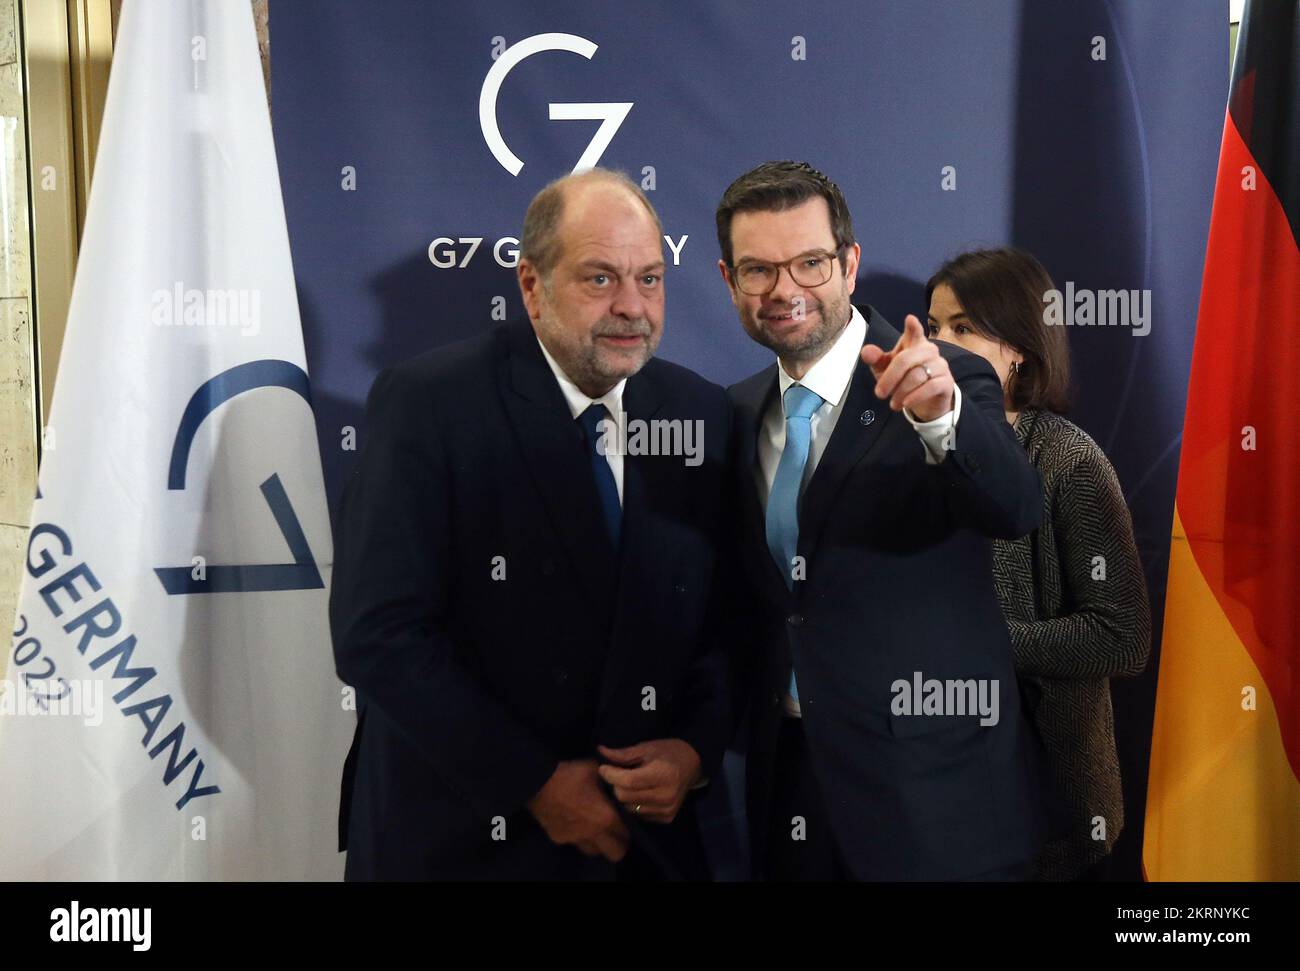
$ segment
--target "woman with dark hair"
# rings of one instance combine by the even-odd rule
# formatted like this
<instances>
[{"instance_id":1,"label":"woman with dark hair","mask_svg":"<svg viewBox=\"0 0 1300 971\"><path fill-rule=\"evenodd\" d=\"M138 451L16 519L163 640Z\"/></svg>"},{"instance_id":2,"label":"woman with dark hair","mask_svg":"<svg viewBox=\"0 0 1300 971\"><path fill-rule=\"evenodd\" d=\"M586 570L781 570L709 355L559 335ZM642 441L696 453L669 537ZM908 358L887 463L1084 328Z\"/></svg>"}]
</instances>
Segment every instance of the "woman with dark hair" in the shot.
<instances>
[{"instance_id":1,"label":"woman with dark hair","mask_svg":"<svg viewBox=\"0 0 1300 971\"><path fill-rule=\"evenodd\" d=\"M1045 324L1045 299L1055 285L1035 257L1014 247L966 252L944 264L926 285L929 337L959 345L989 360L1003 383L1006 416L1043 481L1043 514L1040 528L1019 540L994 542L994 577L1003 612L1008 622L1027 709L1048 751L1053 777L1071 812L1069 834L1048 844L1038 862L1039 880L1098 879L1123 824L1123 803L1108 678L1141 672L1150 652L1150 616L1147 593L1129 514L1115 471L1099 446L1081 429L1060 415L1068 404L1069 354L1064 327Z\"/></svg>"}]
</instances>

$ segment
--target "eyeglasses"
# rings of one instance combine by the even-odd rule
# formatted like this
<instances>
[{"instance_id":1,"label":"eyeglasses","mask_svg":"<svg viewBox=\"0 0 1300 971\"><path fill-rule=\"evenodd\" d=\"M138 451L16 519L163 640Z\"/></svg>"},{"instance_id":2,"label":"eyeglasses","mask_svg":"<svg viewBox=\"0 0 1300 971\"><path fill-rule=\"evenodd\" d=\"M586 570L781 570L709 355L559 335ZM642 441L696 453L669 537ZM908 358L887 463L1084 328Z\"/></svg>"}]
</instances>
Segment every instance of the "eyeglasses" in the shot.
<instances>
[{"instance_id":1,"label":"eyeglasses","mask_svg":"<svg viewBox=\"0 0 1300 971\"><path fill-rule=\"evenodd\" d=\"M816 251L802 254L786 261L776 263L754 260L746 260L731 268L733 279L740 292L753 296L764 296L771 292L777 284L781 269L787 269L793 282L799 287L812 288L825 284L831 277L833 264L838 256L838 252Z\"/></svg>"}]
</instances>

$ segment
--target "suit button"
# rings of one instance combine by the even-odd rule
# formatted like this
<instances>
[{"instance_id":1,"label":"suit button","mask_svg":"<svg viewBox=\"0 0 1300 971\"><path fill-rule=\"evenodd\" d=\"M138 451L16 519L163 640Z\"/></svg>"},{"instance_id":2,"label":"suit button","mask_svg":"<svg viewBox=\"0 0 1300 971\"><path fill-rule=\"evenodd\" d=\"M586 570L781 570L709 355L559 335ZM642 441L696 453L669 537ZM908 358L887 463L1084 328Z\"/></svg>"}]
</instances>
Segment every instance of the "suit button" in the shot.
<instances>
[{"instance_id":1,"label":"suit button","mask_svg":"<svg viewBox=\"0 0 1300 971\"><path fill-rule=\"evenodd\" d=\"M685 594L687 591L687 585L683 583L676 584L674 589L677 594Z\"/></svg>"},{"instance_id":2,"label":"suit button","mask_svg":"<svg viewBox=\"0 0 1300 971\"><path fill-rule=\"evenodd\" d=\"M566 682L568 678L568 673L563 667L555 667L552 672L554 681L558 684L562 684Z\"/></svg>"},{"instance_id":3,"label":"suit button","mask_svg":"<svg viewBox=\"0 0 1300 971\"><path fill-rule=\"evenodd\" d=\"M805 621L804 615L796 613L788 616L787 618L787 622L790 626L799 627L803 625Z\"/></svg>"},{"instance_id":4,"label":"suit button","mask_svg":"<svg viewBox=\"0 0 1300 971\"><path fill-rule=\"evenodd\" d=\"M982 467L976 455L969 455L967 463L969 470L973 473L978 473Z\"/></svg>"},{"instance_id":5,"label":"suit button","mask_svg":"<svg viewBox=\"0 0 1300 971\"><path fill-rule=\"evenodd\" d=\"M550 576L555 573L555 564L553 559L547 557L541 561L541 571L543 575Z\"/></svg>"},{"instance_id":6,"label":"suit button","mask_svg":"<svg viewBox=\"0 0 1300 971\"><path fill-rule=\"evenodd\" d=\"M770 697L770 702L773 708L779 707L781 703L781 698L779 694L775 692L773 692Z\"/></svg>"}]
</instances>

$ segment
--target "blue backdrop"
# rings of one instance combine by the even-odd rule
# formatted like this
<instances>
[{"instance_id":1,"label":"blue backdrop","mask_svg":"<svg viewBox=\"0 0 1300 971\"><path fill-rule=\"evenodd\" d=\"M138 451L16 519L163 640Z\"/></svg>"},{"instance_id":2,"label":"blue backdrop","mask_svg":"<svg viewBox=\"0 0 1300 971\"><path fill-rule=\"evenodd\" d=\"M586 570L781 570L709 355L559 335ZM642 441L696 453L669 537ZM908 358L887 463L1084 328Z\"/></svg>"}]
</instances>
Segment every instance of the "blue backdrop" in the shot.
<instances>
[{"instance_id":1,"label":"blue backdrop","mask_svg":"<svg viewBox=\"0 0 1300 971\"><path fill-rule=\"evenodd\" d=\"M273 0L271 11L273 121L331 507L357 452L344 447L347 428L361 436L364 397L377 370L418 351L491 328L494 306L523 313L510 264L526 203L543 184L575 167L602 122L550 119L550 104L632 103L599 161L654 183L651 198L681 255L666 277L668 312L660 354L725 385L769 364L768 354L743 335L716 269L714 207L732 178L764 159L807 159L842 185L864 250L855 302L870 302L897 324L908 311L924 315L922 283L943 259L971 246L1016 243L1038 254L1061 287L1151 290L1150 334L1136 338L1129 328L1071 328L1076 405L1071 415L1111 456L1129 499L1148 575L1158 638L1188 368L1227 85L1227 0L1189 0L1173 5L1134 0L826 1L808 6L774 2L473 2ZM1115 852L1123 875L1136 878L1156 663L1145 676L1114 685L1128 826ZM479 115L483 85L504 49L552 31L577 35L596 51L541 50L516 63L502 78L494 114L504 147L524 164L514 175L490 148ZM738 870L726 790L717 790L709 842L726 875ZM955 190L942 187L946 166L955 168Z\"/></svg>"}]
</instances>

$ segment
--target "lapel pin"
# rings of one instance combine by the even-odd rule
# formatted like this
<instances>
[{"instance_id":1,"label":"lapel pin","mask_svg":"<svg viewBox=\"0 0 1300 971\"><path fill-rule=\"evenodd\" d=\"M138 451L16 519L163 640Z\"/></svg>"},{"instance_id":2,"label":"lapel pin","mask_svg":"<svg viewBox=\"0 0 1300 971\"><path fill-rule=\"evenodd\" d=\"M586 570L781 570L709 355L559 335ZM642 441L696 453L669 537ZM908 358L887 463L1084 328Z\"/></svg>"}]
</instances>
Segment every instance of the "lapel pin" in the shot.
<instances>
[{"instance_id":1,"label":"lapel pin","mask_svg":"<svg viewBox=\"0 0 1300 971\"><path fill-rule=\"evenodd\" d=\"M873 410L865 410L860 416L859 420L861 424L865 426L873 423L875 419L875 415Z\"/></svg>"}]
</instances>

